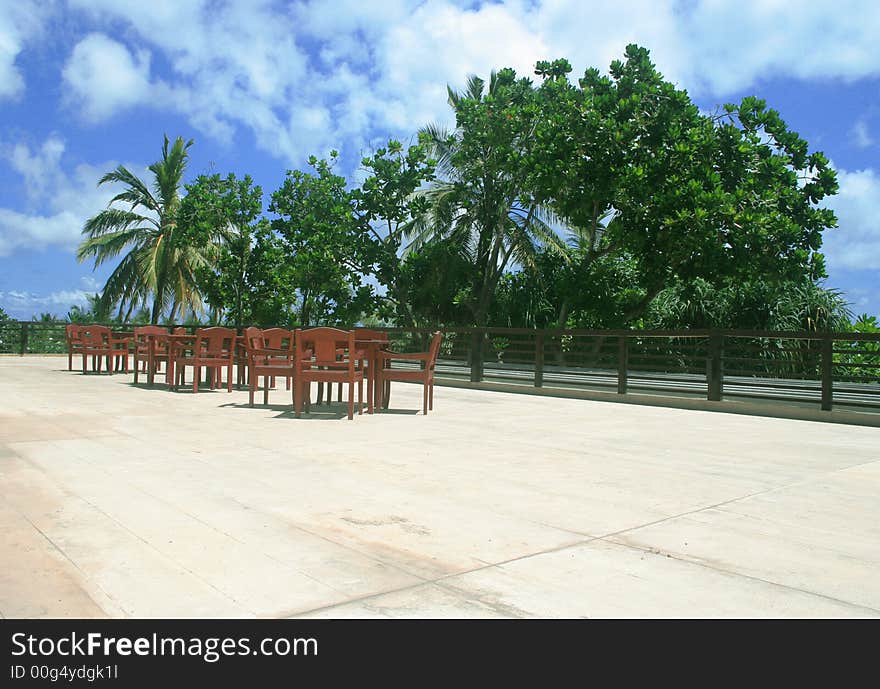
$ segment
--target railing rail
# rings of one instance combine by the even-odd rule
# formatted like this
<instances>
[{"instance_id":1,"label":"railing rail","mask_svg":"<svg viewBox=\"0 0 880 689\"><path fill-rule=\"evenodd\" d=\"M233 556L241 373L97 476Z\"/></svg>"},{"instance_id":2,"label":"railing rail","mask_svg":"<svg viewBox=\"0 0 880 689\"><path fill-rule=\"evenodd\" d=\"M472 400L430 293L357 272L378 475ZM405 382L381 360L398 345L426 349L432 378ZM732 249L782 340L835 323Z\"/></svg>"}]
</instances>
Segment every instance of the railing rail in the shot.
<instances>
[{"instance_id":1,"label":"railing rail","mask_svg":"<svg viewBox=\"0 0 880 689\"><path fill-rule=\"evenodd\" d=\"M840 332L770 331L709 329L679 330L635 330L480 328L445 328L437 379L465 381L475 385L488 384L561 390L594 390L625 395L634 393L702 397L710 401L739 398L762 398L818 406L825 411L842 406L880 412L880 334ZM0 325L0 354L66 353L65 322L6 321ZM385 328L396 349L424 350L433 328L394 328ZM137 326L133 324L107 324L117 331L130 332Z\"/></svg>"}]
</instances>

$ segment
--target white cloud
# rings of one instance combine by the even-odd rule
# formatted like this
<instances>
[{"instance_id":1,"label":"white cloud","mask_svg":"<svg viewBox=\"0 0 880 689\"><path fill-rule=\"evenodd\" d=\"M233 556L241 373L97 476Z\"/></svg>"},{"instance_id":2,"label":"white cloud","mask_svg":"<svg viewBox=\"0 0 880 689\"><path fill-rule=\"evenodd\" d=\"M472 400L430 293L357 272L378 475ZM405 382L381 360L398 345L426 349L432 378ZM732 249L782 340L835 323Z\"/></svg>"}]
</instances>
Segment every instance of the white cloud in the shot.
<instances>
[{"instance_id":1,"label":"white cloud","mask_svg":"<svg viewBox=\"0 0 880 689\"><path fill-rule=\"evenodd\" d=\"M759 79L777 76L804 78L840 78L851 80L877 74L880 69L880 46L875 38L880 30L880 4L846 0L835 3L833 10L824 2L791 3L780 0L749 0L734 2L715 0L704 0L693 5L693 10L679 13L683 42L682 48L690 59L684 75L692 90L699 89L709 94L722 95L751 86Z\"/></svg>"},{"instance_id":2,"label":"white cloud","mask_svg":"<svg viewBox=\"0 0 880 689\"><path fill-rule=\"evenodd\" d=\"M154 87L150 83L150 53L141 49L133 56L126 46L100 33L91 33L76 45L63 71L63 80L70 99L80 108L82 116L89 121L99 122L126 108L143 103L155 103Z\"/></svg>"},{"instance_id":3,"label":"white cloud","mask_svg":"<svg viewBox=\"0 0 880 689\"><path fill-rule=\"evenodd\" d=\"M834 210L838 218L838 228L827 231L824 235L823 252L827 255L829 267L832 271L843 269L880 270L880 177L873 168L854 171L838 170L839 193L828 200L828 206Z\"/></svg>"},{"instance_id":4,"label":"white cloud","mask_svg":"<svg viewBox=\"0 0 880 689\"><path fill-rule=\"evenodd\" d=\"M298 166L307 154L334 147L355 153L380 132L407 138L428 121L450 122L445 86L461 87L471 72L487 76L490 70L510 66L529 76L536 60L569 57L578 76L589 65L605 69L631 41L648 47L664 75L696 94L720 98L768 76L854 79L880 73L880 4L840 0L831 13L825 4L761 0L721 1L634 0L611 3L586 3L581 0L511 0L480 5L446 0L391 0L380 3L346 0L292 4L251 0L209 1L70 0L69 4L117 39L94 33L76 46L65 71L68 93L83 106L85 116L97 121L140 102L181 114L203 133L231 143L238 128L249 131L260 148ZM150 67L160 62L170 67L160 80Z\"/></svg>"},{"instance_id":5,"label":"white cloud","mask_svg":"<svg viewBox=\"0 0 880 689\"><path fill-rule=\"evenodd\" d=\"M61 165L66 144L56 135L50 135L43 144L33 150L24 143L1 147L2 156L19 175L30 205L35 210L27 211L0 208L0 257L7 256L19 249L41 249L54 245L72 251L82 238L81 231L85 220L102 209L119 190L114 184L97 187L97 180L107 171L117 167L115 162L106 162L98 166L81 164L68 171Z\"/></svg>"},{"instance_id":6,"label":"white cloud","mask_svg":"<svg viewBox=\"0 0 880 689\"><path fill-rule=\"evenodd\" d=\"M16 64L17 58L27 43L31 42L39 36L48 12L54 7L55 1L27 0L0 2L0 100L19 98L26 88L25 81L20 69Z\"/></svg>"},{"instance_id":7,"label":"white cloud","mask_svg":"<svg viewBox=\"0 0 880 689\"><path fill-rule=\"evenodd\" d=\"M854 125L851 133L853 141L857 147L862 149L871 147L876 143L869 130L867 123L864 119L859 119Z\"/></svg>"},{"instance_id":8,"label":"white cloud","mask_svg":"<svg viewBox=\"0 0 880 689\"><path fill-rule=\"evenodd\" d=\"M299 122L291 116L293 103L308 103L307 57L293 39L297 32L291 16L276 11L266 2L233 2L222 4L199 2L120 2L116 0L71 0L71 4L98 22L125 22L136 34L140 42L170 65L170 75L163 81L150 74L150 62L142 51L137 58L115 52L124 64L124 98L117 102L112 99L113 89L91 89L81 79L79 91L71 82L69 90L75 94L87 93L94 96L83 102L96 104L95 113L107 116L135 102L148 102L151 106L182 114L198 129L220 140L230 141L237 125L250 129L260 147L282 157L296 157L308 149L307 138L290 128Z\"/></svg>"},{"instance_id":9,"label":"white cloud","mask_svg":"<svg viewBox=\"0 0 880 689\"><path fill-rule=\"evenodd\" d=\"M85 284L88 278L81 278L84 289L68 289L55 291L48 294L40 294L32 292L15 290L5 291L0 291L0 302L5 310L12 318L27 319L35 314L47 313L64 316L74 305L84 307L88 305L88 297L94 295L96 291Z\"/></svg>"}]
</instances>

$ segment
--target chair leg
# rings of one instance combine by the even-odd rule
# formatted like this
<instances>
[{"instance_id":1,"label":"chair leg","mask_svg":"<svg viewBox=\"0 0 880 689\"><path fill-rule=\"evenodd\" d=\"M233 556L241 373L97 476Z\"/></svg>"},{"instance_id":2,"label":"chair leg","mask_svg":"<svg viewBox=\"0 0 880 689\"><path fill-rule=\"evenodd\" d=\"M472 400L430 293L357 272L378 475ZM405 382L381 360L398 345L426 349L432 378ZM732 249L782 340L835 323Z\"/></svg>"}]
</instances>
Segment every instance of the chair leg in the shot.
<instances>
[{"instance_id":1,"label":"chair leg","mask_svg":"<svg viewBox=\"0 0 880 689\"><path fill-rule=\"evenodd\" d=\"M358 414L361 415L363 414L363 375L361 374L358 378Z\"/></svg>"},{"instance_id":2,"label":"chair leg","mask_svg":"<svg viewBox=\"0 0 880 689\"><path fill-rule=\"evenodd\" d=\"M68 370L72 372L72 351L69 351L68 356Z\"/></svg>"},{"instance_id":3,"label":"chair leg","mask_svg":"<svg viewBox=\"0 0 880 689\"><path fill-rule=\"evenodd\" d=\"M349 382L348 408L348 419L353 421L354 403L354 387L353 382ZM327 387L330 387L329 383Z\"/></svg>"},{"instance_id":4,"label":"chair leg","mask_svg":"<svg viewBox=\"0 0 880 689\"><path fill-rule=\"evenodd\" d=\"M298 382L298 389L294 396L294 401L295 417L300 419L302 408L304 395L306 394L304 385L302 382Z\"/></svg>"},{"instance_id":5,"label":"chair leg","mask_svg":"<svg viewBox=\"0 0 880 689\"><path fill-rule=\"evenodd\" d=\"M254 384L255 380L252 375L249 385L249 406L252 407L254 406L254 397L255 389Z\"/></svg>"},{"instance_id":6,"label":"chair leg","mask_svg":"<svg viewBox=\"0 0 880 689\"><path fill-rule=\"evenodd\" d=\"M426 381L423 385L423 415L427 415L428 409L428 387Z\"/></svg>"},{"instance_id":7,"label":"chair leg","mask_svg":"<svg viewBox=\"0 0 880 689\"><path fill-rule=\"evenodd\" d=\"M231 393L233 389L233 364L231 358L227 365L227 392Z\"/></svg>"},{"instance_id":8,"label":"chair leg","mask_svg":"<svg viewBox=\"0 0 880 689\"><path fill-rule=\"evenodd\" d=\"M338 383L338 387L337 394L338 400L336 401L341 402L342 400L342 391L343 387L342 383Z\"/></svg>"},{"instance_id":9,"label":"chair leg","mask_svg":"<svg viewBox=\"0 0 880 689\"><path fill-rule=\"evenodd\" d=\"M433 396L434 386L433 379L429 384L429 410L433 410Z\"/></svg>"},{"instance_id":10,"label":"chair leg","mask_svg":"<svg viewBox=\"0 0 880 689\"><path fill-rule=\"evenodd\" d=\"M200 380L201 367L194 363L193 370L193 393L197 393Z\"/></svg>"},{"instance_id":11,"label":"chair leg","mask_svg":"<svg viewBox=\"0 0 880 689\"><path fill-rule=\"evenodd\" d=\"M263 402L264 406L268 406L268 402L269 388L266 377L264 377L263 396Z\"/></svg>"}]
</instances>

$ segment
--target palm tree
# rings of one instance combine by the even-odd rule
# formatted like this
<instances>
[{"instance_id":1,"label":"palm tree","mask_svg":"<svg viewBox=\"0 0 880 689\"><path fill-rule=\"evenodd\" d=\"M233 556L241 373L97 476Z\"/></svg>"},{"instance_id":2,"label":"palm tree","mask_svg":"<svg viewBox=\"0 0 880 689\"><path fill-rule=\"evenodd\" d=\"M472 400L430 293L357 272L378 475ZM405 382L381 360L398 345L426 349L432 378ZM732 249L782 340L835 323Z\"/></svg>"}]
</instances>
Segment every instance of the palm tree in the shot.
<instances>
[{"instance_id":1,"label":"palm tree","mask_svg":"<svg viewBox=\"0 0 880 689\"><path fill-rule=\"evenodd\" d=\"M526 166L511 164L511 160L521 160L530 144L528 119L507 118L508 124L496 116L532 90L525 81L515 82L509 69L501 73L492 72L487 90L484 80L476 76L470 76L465 92L457 92L448 86L448 102L457 115L457 128L452 132L433 124L421 129L420 138L437 164L438 179L427 189L418 192L430 202L429 212L411 224L407 231L412 241L407 250L417 248L428 242L445 241L456 247L474 268L468 306L475 325L484 326L500 279L507 267L515 263L526 266L532 265L541 244L565 253L565 244L550 225L562 222L545 207L534 203L525 191Z\"/></svg>"},{"instance_id":2,"label":"palm tree","mask_svg":"<svg viewBox=\"0 0 880 689\"><path fill-rule=\"evenodd\" d=\"M109 277L101 293L101 309L108 311L118 303L120 315L127 307L126 320L137 307L146 307L151 300L150 322L156 324L163 313L170 307L170 317L174 319L188 313L200 313L204 311L203 301L196 282L196 271L211 260L213 246L195 246L175 234L180 199L180 188L192 140L186 142L179 136L172 146L165 135L162 159L148 167L154 177L152 188L122 165L102 177L98 184L121 183L126 188L111 199L107 208L86 221L83 230L85 238L77 249L77 259L81 262L92 256L96 267L126 251L121 261ZM127 209L112 206L117 202L128 205Z\"/></svg>"}]
</instances>

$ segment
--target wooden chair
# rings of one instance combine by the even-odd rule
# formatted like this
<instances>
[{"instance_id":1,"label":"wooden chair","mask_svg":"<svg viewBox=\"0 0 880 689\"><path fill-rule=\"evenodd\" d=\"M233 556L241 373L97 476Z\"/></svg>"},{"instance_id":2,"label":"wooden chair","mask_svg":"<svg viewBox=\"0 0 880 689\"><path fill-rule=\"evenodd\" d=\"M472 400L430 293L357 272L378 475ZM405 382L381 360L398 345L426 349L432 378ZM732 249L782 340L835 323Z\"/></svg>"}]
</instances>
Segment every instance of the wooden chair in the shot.
<instances>
[{"instance_id":1,"label":"wooden chair","mask_svg":"<svg viewBox=\"0 0 880 689\"><path fill-rule=\"evenodd\" d=\"M233 370L236 348L236 330L222 327L210 327L208 328L199 328L194 335L192 345L180 348L179 352L175 358L175 369L177 377L182 377L186 366L193 366L193 392L197 394L198 390L201 368L206 368L210 371L209 376L212 389L220 385L221 378L220 374L223 368L227 368L227 389L231 394L233 383Z\"/></svg>"},{"instance_id":2,"label":"wooden chair","mask_svg":"<svg viewBox=\"0 0 880 689\"><path fill-rule=\"evenodd\" d=\"M167 328L152 325L135 327L133 339L134 345L133 349L134 383L138 384L139 371L145 372L149 375L155 375L161 363L165 363L165 382L170 384L169 375L169 343L165 342L159 342L156 337L169 334ZM152 353L153 371L146 371L151 359L151 349Z\"/></svg>"},{"instance_id":3,"label":"wooden chair","mask_svg":"<svg viewBox=\"0 0 880 689\"><path fill-rule=\"evenodd\" d=\"M308 396L311 382L326 383L349 383L348 405L348 419L354 419L354 385L358 387L358 413L363 414L363 365L364 353L356 349L354 342L355 334L334 328L319 327L306 330L297 329L294 334L295 343L294 358L294 402L296 418L300 417L304 401ZM309 357L309 349L314 358Z\"/></svg>"},{"instance_id":4,"label":"wooden chair","mask_svg":"<svg viewBox=\"0 0 880 689\"><path fill-rule=\"evenodd\" d=\"M110 343L112 354L113 368L110 373L118 371L121 367L127 375L128 369L130 350L130 346L132 338L129 335L121 333L111 333Z\"/></svg>"},{"instance_id":5,"label":"wooden chair","mask_svg":"<svg viewBox=\"0 0 880 689\"><path fill-rule=\"evenodd\" d=\"M86 325L79 328L78 333L80 345L79 352L82 357L82 373L87 373L87 358L92 356L92 370L100 374L102 367L102 359L106 359L107 372L112 374L112 365L113 347L111 343L112 335L109 327L97 325Z\"/></svg>"},{"instance_id":6,"label":"wooden chair","mask_svg":"<svg viewBox=\"0 0 880 689\"><path fill-rule=\"evenodd\" d=\"M442 337L442 333L438 331L433 334L428 352L411 354L388 351L381 351L377 354L379 363L377 370L378 390L382 398L383 407L387 409L390 397L390 381L413 382L421 382L423 386L423 415L433 408L433 396L434 374L437 358ZM391 366L391 362L396 360L407 361L418 361L421 365L419 369L395 369Z\"/></svg>"},{"instance_id":7,"label":"wooden chair","mask_svg":"<svg viewBox=\"0 0 880 689\"><path fill-rule=\"evenodd\" d=\"M388 334L382 331L364 328L354 328L355 340L381 340L386 343L389 341ZM370 411L372 412L373 388L373 384L375 377L372 371L368 371L368 365L364 370L365 376L368 382L368 387L367 394ZM338 401L342 402L342 384L339 382L337 394ZM326 403L330 404L332 396L331 386L328 385ZM322 393L322 387L319 383L318 394L318 402L321 403ZM368 356L365 361L371 364ZM366 349L364 346L360 349Z\"/></svg>"},{"instance_id":8,"label":"wooden chair","mask_svg":"<svg viewBox=\"0 0 880 689\"><path fill-rule=\"evenodd\" d=\"M263 330L255 327L250 327L245 330L244 345L247 357L249 392L249 405L254 407L254 395L257 388L259 376L263 376L263 404L268 406L268 392L276 377L284 377L287 382L287 389L290 390L293 375L294 335L291 331L279 328Z\"/></svg>"},{"instance_id":9,"label":"wooden chair","mask_svg":"<svg viewBox=\"0 0 880 689\"><path fill-rule=\"evenodd\" d=\"M79 355L82 347L82 344L79 333L81 326L74 324L67 324L65 330L66 343L68 352L68 370L72 372L72 362L74 354Z\"/></svg>"}]
</instances>

